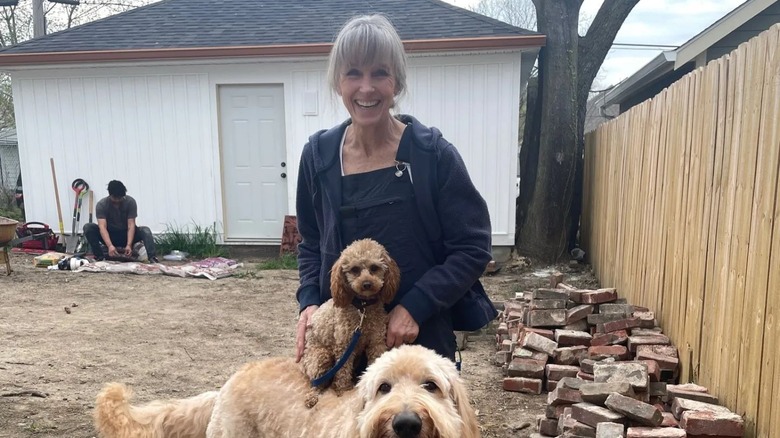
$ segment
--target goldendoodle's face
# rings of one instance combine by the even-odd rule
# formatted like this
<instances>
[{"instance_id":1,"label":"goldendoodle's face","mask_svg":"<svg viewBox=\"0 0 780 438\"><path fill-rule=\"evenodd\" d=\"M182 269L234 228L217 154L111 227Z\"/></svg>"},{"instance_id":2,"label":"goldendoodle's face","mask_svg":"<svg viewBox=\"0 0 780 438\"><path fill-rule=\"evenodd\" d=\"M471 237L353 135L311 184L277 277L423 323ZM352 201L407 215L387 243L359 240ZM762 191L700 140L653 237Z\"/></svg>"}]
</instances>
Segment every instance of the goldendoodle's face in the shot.
<instances>
[{"instance_id":1,"label":"goldendoodle's face","mask_svg":"<svg viewBox=\"0 0 780 438\"><path fill-rule=\"evenodd\" d=\"M362 239L354 242L347 247L333 266L331 285L331 293L337 305L344 306L349 304L354 296L363 299L380 298L382 302L390 302L394 296L398 287L400 276L398 267L381 244L369 239Z\"/></svg>"},{"instance_id":2,"label":"goldendoodle's face","mask_svg":"<svg viewBox=\"0 0 780 438\"><path fill-rule=\"evenodd\" d=\"M367 369L358 386L358 390L366 404L358 419L360 438L479 438L479 429L463 385L452 362L423 347L410 345L405 345L385 353Z\"/></svg>"}]
</instances>

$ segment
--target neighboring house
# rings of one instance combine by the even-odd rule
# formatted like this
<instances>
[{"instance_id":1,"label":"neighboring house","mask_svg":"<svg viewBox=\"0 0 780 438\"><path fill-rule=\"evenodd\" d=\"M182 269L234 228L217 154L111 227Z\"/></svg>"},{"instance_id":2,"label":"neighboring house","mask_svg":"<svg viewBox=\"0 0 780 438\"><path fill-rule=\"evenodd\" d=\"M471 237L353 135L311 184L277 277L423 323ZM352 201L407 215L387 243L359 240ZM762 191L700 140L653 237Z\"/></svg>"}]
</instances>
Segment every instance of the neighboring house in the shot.
<instances>
[{"instance_id":1,"label":"neighboring house","mask_svg":"<svg viewBox=\"0 0 780 438\"><path fill-rule=\"evenodd\" d=\"M0 50L0 69L11 74L28 218L56 223L56 212L48 158L54 157L62 206L73 205L72 179L83 178L91 185L97 198L105 196L107 181L120 178L139 203L139 222L158 232L170 225L215 225L223 242L233 244L279 244L285 215L294 214L299 155L310 134L348 118L339 101L332 97L325 80L326 57L339 27L354 14L383 13L396 25L409 53L408 94L400 103L400 109L441 130L459 149L476 184L490 205L494 246L513 246L515 229L515 186L518 139L519 97L545 37L436 0L309 0L261 2L254 0L168 0Z\"/></svg>"},{"instance_id":2,"label":"neighboring house","mask_svg":"<svg viewBox=\"0 0 780 438\"><path fill-rule=\"evenodd\" d=\"M729 53L739 45L766 30L774 24L780 22L780 0L748 0L728 14L675 50L664 51L634 74L610 90L604 97L601 107L618 106L620 114L654 96L689 72Z\"/></svg>"},{"instance_id":3,"label":"neighboring house","mask_svg":"<svg viewBox=\"0 0 780 438\"><path fill-rule=\"evenodd\" d=\"M0 188L5 189L12 190L16 187L20 172L20 165L18 147L16 134L16 130L12 128L0 129Z\"/></svg>"}]
</instances>

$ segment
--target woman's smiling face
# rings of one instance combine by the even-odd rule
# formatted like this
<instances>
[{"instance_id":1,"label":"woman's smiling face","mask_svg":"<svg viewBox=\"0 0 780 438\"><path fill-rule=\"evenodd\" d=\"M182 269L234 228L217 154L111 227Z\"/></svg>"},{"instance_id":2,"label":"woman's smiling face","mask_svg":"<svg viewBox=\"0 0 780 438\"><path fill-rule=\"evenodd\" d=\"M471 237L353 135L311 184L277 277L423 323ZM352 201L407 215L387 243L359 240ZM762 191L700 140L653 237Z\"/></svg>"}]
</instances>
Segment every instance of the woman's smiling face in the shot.
<instances>
[{"instance_id":1,"label":"woman's smiling face","mask_svg":"<svg viewBox=\"0 0 780 438\"><path fill-rule=\"evenodd\" d=\"M390 110L394 105L394 100L396 93L396 81L389 68L383 65L361 66L348 66L341 74L339 84L339 94L352 119L352 123L361 127L368 127L376 124L385 119L390 117Z\"/></svg>"}]
</instances>

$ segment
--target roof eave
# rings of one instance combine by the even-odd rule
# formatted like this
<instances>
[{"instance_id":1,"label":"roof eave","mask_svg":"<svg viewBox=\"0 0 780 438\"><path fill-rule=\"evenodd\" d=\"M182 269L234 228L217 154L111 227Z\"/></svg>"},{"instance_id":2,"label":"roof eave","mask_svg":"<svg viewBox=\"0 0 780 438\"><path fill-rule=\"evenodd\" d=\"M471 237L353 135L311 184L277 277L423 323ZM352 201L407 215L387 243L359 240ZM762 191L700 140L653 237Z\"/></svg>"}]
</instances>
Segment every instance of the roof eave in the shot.
<instances>
[{"instance_id":1,"label":"roof eave","mask_svg":"<svg viewBox=\"0 0 780 438\"><path fill-rule=\"evenodd\" d=\"M720 40L738 28L776 2L778 0L751 0L742 4L685 43L677 49L677 57L674 68L676 69L694 59L707 50L716 42Z\"/></svg>"},{"instance_id":2,"label":"roof eave","mask_svg":"<svg viewBox=\"0 0 780 438\"><path fill-rule=\"evenodd\" d=\"M608 106L622 102L626 97L674 69L674 63L677 55L676 51L664 51L654 58L639 70L606 93L602 106Z\"/></svg>"},{"instance_id":3,"label":"roof eave","mask_svg":"<svg viewBox=\"0 0 780 438\"><path fill-rule=\"evenodd\" d=\"M332 46L331 42L310 44L187 48L113 50L27 53L0 53L0 67L91 62L144 61L161 60L181 60L224 58L328 55ZM404 41L404 46L409 53L420 52L445 51L537 48L545 45L546 37L542 35L519 35L517 36L500 36L469 38L429 39Z\"/></svg>"}]
</instances>

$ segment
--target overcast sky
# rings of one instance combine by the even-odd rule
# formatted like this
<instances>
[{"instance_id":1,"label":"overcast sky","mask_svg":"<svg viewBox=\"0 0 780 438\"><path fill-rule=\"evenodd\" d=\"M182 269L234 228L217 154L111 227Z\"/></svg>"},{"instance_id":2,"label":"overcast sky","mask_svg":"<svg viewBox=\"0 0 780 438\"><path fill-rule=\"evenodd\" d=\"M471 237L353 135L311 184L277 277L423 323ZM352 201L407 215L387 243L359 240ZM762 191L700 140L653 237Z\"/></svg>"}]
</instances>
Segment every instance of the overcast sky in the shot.
<instances>
[{"instance_id":1,"label":"overcast sky","mask_svg":"<svg viewBox=\"0 0 780 438\"><path fill-rule=\"evenodd\" d=\"M615 40L619 43L673 45L678 47L744 2L744 0L642 0L634 8L624 23ZM598 85L605 86L617 83L635 72L660 53L662 49L642 50L613 47L605 60L597 81ZM593 18L601 5L602 0L584 0L581 12ZM479 0L444 0L467 9Z\"/></svg>"}]
</instances>

